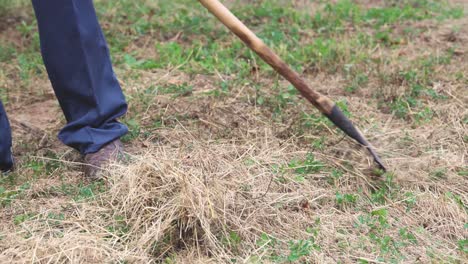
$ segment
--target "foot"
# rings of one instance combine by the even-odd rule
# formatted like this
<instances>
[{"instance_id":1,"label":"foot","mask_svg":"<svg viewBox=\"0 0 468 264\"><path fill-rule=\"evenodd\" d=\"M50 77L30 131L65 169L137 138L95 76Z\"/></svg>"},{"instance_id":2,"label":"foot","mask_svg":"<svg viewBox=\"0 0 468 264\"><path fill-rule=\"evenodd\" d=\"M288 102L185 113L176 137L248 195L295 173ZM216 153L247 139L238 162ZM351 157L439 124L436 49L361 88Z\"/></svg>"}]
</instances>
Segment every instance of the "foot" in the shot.
<instances>
[{"instance_id":1,"label":"foot","mask_svg":"<svg viewBox=\"0 0 468 264\"><path fill-rule=\"evenodd\" d=\"M12 171L13 171L14 167L13 159L12 157L6 162L0 162L0 175L2 174L6 174Z\"/></svg>"},{"instance_id":2,"label":"foot","mask_svg":"<svg viewBox=\"0 0 468 264\"><path fill-rule=\"evenodd\" d=\"M84 168L85 176L93 180L98 180L103 178L103 168L107 165L114 161L117 161L123 157L123 146L120 140L117 139L108 144L101 148L98 152L86 154L84 158L85 167Z\"/></svg>"},{"instance_id":3,"label":"foot","mask_svg":"<svg viewBox=\"0 0 468 264\"><path fill-rule=\"evenodd\" d=\"M7 175L14 170L14 166L12 164L11 166L5 167L0 168L0 176L5 175Z\"/></svg>"}]
</instances>

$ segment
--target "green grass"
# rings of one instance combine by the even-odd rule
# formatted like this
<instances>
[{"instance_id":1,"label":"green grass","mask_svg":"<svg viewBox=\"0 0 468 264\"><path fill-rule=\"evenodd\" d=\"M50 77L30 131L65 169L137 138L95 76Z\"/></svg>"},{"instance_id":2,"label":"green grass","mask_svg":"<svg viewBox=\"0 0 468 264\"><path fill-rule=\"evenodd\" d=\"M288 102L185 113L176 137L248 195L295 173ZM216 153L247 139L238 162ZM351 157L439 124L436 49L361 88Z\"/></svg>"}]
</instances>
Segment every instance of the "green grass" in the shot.
<instances>
[{"instance_id":1,"label":"green grass","mask_svg":"<svg viewBox=\"0 0 468 264\"><path fill-rule=\"evenodd\" d=\"M313 16L295 9L288 5L279 8L276 1L262 1L258 3L240 5L232 10L249 26L253 28L266 43L271 46L288 62L297 67L306 63L307 67L325 69L332 72L342 71L342 64L353 64L368 59L363 53L353 54L351 58L345 58L349 50L364 46L371 48L383 41L390 42L391 31L377 31L375 35L364 34L358 39L342 44L342 35L347 33L342 28L347 22L357 28L391 26L406 20L419 20L431 18L434 14L442 19L459 18L463 14L460 8L448 7L437 2L429 1L408 2L400 6L365 9L350 1L342 0L335 5L327 4ZM182 66L183 71L203 73L211 73L215 70L228 74L241 72L245 74L250 66L246 61L253 58L250 52L241 42L231 35L226 33L225 29L199 5L192 2L180 1L173 3L161 3L156 6L121 0L113 3L114 13L109 14L102 11L100 13L114 24L122 23L124 18L133 23L130 34L121 31L117 27L106 30L117 64L123 62L133 67L143 70ZM131 40L155 34L157 42L154 48L158 58L145 58L143 54L137 59L129 54L123 54L123 61L120 56L126 45L130 44ZM299 32L308 31L317 31L321 34L312 38ZM99 11L110 9L107 1L97 6ZM176 42L166 40L180 33L180 40ZM259 62L262 69L269 69L263 62ZM180 11L175 15L172 11L175 7ZM132 14L124 13L124 10L133 10Z\"/></svg>"}]
</instances>

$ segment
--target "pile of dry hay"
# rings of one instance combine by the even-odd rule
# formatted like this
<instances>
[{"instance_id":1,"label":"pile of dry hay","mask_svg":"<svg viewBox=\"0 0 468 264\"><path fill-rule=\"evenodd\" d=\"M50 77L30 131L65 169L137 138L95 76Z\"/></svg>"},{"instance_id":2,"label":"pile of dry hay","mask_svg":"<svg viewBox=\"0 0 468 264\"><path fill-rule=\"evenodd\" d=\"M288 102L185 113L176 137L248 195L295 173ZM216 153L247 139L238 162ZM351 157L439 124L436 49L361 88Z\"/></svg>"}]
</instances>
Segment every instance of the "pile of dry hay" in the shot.
<instances>
[{"instance_id":1,"label":"pile of dry hay","mask_svg":"<svg viewBox=\"0 0 468 264\"><path fill-rule=\"evenodd\" d=\"M326 170L310 176L302 183L295 180L294 172L280 169L293 158L304 157L308 154L285 142L281 142L270 136L254 142L209 142L193 141L177 147L167 145L153 148L145 155L134 156L130 165L113 165L108 171L108 190L95 200L86 202L66 202L55 205L69 213L62 219L47 218L54 205L43 205L41 213L20 224L22 232L6 233L0 243L0 259L2 263L35 261L47 263L63 262L82 263L115 263L121 261L132 263L158 262L170 257L178 263L211 263L229 262L236 258L240 263L263 261L268 263L272 256L285 256L289 254L288 242L303 240L318 245L305 257L312 262L333 263L339 260L362 259L375 259L380 253L368 253L373 242L362 238L366 232L353 227L360 213L350 208L336 206L335 191L326 181L331 172ZM402 249L406 255L428 261L425 249L429 244L437 252L451 251L454 245L443 241L453 235L460 236L459 224L468 221L465 213L454 203L449 203L438 195L421 193L421 197L410 214L405 213L398 204L389 205L389 224L394 227L396 237L400 226L419 225L421 221L428 221L424 225L438 224L434 221L444 221L442 231L435 230L439 245L434 244L431 236L417 235L418 245L411 245ZM340 180L340 190L344 192L361 190L365 196L371 187L363 175L354 175ZM427 210L438 213L438 218L414 218L419 215L427 214ZM261 242L262 234L271 241ZM361 206L369 206L363 198ZM277 181L279 174L283 180Z\"/></svg>"}]
</instances>

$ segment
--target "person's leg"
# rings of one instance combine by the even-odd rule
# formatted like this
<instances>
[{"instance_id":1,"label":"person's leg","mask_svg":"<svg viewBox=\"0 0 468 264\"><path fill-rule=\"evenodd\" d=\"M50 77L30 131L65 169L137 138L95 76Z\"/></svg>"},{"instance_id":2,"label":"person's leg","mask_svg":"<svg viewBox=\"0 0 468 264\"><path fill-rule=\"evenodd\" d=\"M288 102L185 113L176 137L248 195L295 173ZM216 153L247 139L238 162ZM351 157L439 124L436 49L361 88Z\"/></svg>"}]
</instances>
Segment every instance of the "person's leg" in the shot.
<instances>
[{"instance_id":1,"label":"person's leg","mask_svg":"<svg viewBox=\"0 0 468 264\"><path fill-rule=\"evenodd\" d=\"M105 39L98 22L92 0L32 0L38 23L42 55L51 83L67 121L67 125L59 132L59 139L65 144L78 150L83 154L95 153L107 144L123 136L128 130L126 126L118 122L117 118L125 114L127 106L123 93L112 68L109 52Z\"/></svg>"},{"instance_id":2,"label":"person's leg","mask_svg":"<svg viewBox=\"0 0 468 264\"><path fill-rule=\"evenodd\" d=\"M11 151L12 142L11 131L8 119L5 110L1 101L0 102L0 172L4 172L8 171L12 168L13 164L12 156Z\"/></svg>"}]
</instances>

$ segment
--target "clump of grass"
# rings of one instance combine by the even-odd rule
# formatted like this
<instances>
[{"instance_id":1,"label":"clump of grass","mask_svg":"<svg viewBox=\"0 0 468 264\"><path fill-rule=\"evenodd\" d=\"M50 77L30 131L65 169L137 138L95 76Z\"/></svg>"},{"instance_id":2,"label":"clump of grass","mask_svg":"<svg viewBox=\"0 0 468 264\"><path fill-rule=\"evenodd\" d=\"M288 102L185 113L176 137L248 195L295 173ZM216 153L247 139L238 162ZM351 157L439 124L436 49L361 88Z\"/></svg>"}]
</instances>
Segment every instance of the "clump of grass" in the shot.
<instances>
[{"instance_id":1,"label":"clump of grass","mask_svg":"<svg viewBox=\"0 0 468 264\"><path fill-rule=\"evenodd\" d=\"M301 198L293 194L287 199L263 199L260 193L265 192L265 197L276 196L268 193L269 180L265 178L253 186L249 174L243 167L250 166L249 170L258 171L258 164L233 163L229 157L233 154L222 149L198 146L196 148L190 147L189 154L190 158L186 160L177 158L172 151L163 153L155 160L152 155L136 160L134 165L116 168L112 173L112 186L109 191L109 202L117 214L125 216L126 222L130 224L127 234L123 236L126 245L132 245L142 253L151 255L158 258L167 257L179 250L195 247L225 261L232 259L238 259L251 249L259 247L255 240L261 235L257 230L272 234L273 228L275 237L289 237L291 241L275 248L280 251L289 247L291 251L290 255L285 255L285 259L296 260L313 252L303 250L313 250L307 242L291 238L304 227L288 234L275 228L281 224L272 218L266 223L257 218L248 220L240 213L241 207L249 203L250 197L264 204L259 215L267 216L268 212L275 214L282 214L280 208L274 209L271 205L288 201L287 204L300 203ZM316 172L314 165L309 155L304 162L294 163L291 173L304 175ZM201 163L207 158L208 153L212 153L212 161L225 166L206 166ZM265 170L266 175L273 177L273 170ZM300 221L289 224L301 226Z\"/></svg>"}]
</instances>

